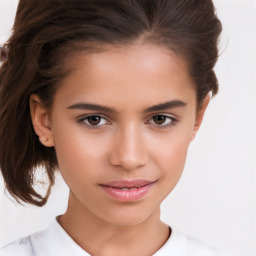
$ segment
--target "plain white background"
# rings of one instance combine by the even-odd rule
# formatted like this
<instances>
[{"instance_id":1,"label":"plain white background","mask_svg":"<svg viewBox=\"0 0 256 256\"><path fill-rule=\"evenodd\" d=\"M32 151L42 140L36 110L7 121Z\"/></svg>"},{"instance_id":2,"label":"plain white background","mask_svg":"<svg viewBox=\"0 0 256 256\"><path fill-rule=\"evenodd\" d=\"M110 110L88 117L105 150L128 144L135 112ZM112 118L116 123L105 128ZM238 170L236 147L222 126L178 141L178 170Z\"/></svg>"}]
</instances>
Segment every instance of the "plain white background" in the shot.
<instances>
[{"instance_id":1,"label":"plain white background","mask_svg":"<svg viewBox=\"0 0 256 256\"><path fill-rule=\"evenodd\" d=\"M235 256L256 255L256 102L256 0L215 0L218 15L223 24L223 32L220 47L221 55L216 70L220 85L220 92L212 101L208 109L201 129L197 137L190 147L186 166L181 180L173 192L163 204L162 209L162 218L173 227L218 248L226 251ZM65 211L68 194L68 190L61 177L57 175L57 184L53 189L52 195L47 205L42 208L30 206L22 207L10 201L4 192L3 181L0 177L0 246L17 238L28 234L46 226L51 218ZM8 38L16 10L17 0L0 0L0 44Z\"/></svg>"}]
</instances>

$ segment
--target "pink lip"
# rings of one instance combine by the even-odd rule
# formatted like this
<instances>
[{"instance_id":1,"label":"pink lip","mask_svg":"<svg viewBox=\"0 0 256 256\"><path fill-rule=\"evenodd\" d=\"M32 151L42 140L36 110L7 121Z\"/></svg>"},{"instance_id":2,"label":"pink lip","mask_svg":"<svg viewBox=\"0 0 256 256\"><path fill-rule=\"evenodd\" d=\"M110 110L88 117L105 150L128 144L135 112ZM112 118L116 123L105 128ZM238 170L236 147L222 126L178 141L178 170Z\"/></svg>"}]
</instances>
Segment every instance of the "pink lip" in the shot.
<instances>
[{"instance_id":1,"label":"pink lip","mask_svg":"<svg viewBox=\"0 0 256 256\"><path fill-rule=\"evenodd\" d=\"M112 181L108 183L100 185L107 194L113 199L120 202L127 202L139 200L147 194L153 185L156 181L151 181L139 179L135 179L137 180L120 180Z\"/></svg>"}]
</instances>

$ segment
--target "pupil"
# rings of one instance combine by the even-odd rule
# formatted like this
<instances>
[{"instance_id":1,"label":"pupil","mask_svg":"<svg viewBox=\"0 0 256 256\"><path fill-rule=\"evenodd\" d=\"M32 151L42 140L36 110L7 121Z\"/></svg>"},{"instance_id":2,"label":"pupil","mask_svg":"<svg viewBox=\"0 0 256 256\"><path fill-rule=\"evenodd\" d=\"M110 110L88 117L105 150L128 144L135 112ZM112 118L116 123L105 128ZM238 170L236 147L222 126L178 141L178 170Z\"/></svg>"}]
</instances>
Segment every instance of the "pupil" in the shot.
<instances>
[{"instance_id":1,"label":"pupil","mask_svg":"<svg viewBox=\"0 0 256 256\"><path fill-rule=\"evenodd\" d=\"M166 121L166 117L164 116L157 116L153 117L154 122L157 124L162 124Z\"/></svg>"},{"instance_id":2,"label":"pupil","mask_svg":"<svg viewBox=\"0 0 256 256\"><path fill-rule=\"evenodd\" d=\"M100 123L101 117L97 116L90 116L92 117L88 117L88 122L92 125L96 125Z\"/></svg>"}]
</instances>

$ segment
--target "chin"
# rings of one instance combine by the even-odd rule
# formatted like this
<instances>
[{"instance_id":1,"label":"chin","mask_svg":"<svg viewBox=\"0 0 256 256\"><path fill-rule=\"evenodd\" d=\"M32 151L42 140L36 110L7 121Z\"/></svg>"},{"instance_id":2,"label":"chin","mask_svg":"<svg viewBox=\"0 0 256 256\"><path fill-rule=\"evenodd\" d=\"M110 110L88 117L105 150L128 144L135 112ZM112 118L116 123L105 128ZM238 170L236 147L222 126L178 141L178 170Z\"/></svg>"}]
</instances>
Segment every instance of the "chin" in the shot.
<instances>
[{"instance_id":1,"label":"chin","mask_svg":"<svg viewBox=\"0 0 256 256\"><path fill-rule=\"evenodd\" d=\"M138 209L138 207L132 207L128 210L127 207L123 207L123 209L116 211L112 213L105 214L103 218L105 221L114 225L121 226L131 226L140 224L147 221L148 220L153 216L155 215L159 216L160 214L160 210L148 211L144 208L145 209Z\"/></svg>"}]
</instances>

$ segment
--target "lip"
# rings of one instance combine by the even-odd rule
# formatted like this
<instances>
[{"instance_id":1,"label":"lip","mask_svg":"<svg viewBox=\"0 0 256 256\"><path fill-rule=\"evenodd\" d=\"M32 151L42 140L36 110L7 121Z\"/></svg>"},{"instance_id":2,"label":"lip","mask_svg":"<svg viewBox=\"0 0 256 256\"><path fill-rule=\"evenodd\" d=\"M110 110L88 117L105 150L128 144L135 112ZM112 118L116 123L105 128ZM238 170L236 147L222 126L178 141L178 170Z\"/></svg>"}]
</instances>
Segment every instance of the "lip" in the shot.
<instances>
[{"instance_id":1,"label":"lip","mask_svg":"<svg viewBox=\"0 0 256 256\"><path fill-rule=\"evenodd\" d=\"M116 201L123 202L129 202L136 201L144 197L150 190L156 181L152 181L140 179L135 179L137 180L117 180L104 184L100 184L101 188L106 192L106 194Z\"/></svg>"}]
</instances>

